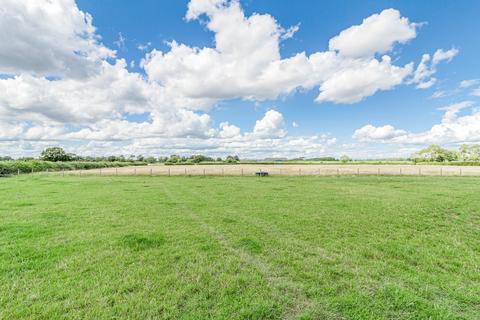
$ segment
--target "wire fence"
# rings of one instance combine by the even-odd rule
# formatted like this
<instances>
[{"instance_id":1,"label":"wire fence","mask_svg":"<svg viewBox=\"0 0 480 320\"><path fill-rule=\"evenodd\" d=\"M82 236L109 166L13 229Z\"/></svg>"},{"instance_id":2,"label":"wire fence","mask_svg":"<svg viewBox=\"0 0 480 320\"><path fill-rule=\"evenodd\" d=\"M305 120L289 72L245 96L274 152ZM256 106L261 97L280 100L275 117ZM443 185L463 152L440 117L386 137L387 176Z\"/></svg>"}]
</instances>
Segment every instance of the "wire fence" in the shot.
<instances>
[{"instance_id":1,"label":"wire fence","mask_svg":"<svg viewBox=\"0 0 480 320\"><path fill-rule=\"evenodd\" d=\"M329 165L325 166L305 165L267 165L263 166L247 165L222 165L218 166L198 165L192 166L145 166L133 167L105 168L85 170L61 171L47 171L36 172L32 171L31 175L50 175L73 176L254 176L261 172L268 173L269 176L352 176L371 175L420 176L480 176L480 167L454 166L384 165Z\"/></svg>"}]
</instances>

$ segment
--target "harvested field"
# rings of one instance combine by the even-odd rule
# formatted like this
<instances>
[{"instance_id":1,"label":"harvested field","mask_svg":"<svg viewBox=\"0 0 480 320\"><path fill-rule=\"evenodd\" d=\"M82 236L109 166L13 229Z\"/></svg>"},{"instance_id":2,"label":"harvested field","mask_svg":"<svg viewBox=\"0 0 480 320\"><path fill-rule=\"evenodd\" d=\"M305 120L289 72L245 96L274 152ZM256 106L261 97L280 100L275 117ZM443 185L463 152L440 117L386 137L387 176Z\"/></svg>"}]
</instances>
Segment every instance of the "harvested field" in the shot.
<instances>
[{"instance_id":1,"label":"harvested field","mask_svg":"<svg viewBox=\"0 0 480 320\"><path fill-rule=\"evenodd\" d=\"M431 176L480 176L480 166L456 166L424 165L314 165L310 164L306 165L268 165L236 164L234 165L178 165L173 166L157 165L129 167L69 171L68 174L73 175L146 175L179 176L183 175L200 176L251 176L260 171L266 171L271 175L294 176L304 176L315 175L319 176L342 175L407 175L414 176L418 175Z\"/></svg>"}]
</instances>

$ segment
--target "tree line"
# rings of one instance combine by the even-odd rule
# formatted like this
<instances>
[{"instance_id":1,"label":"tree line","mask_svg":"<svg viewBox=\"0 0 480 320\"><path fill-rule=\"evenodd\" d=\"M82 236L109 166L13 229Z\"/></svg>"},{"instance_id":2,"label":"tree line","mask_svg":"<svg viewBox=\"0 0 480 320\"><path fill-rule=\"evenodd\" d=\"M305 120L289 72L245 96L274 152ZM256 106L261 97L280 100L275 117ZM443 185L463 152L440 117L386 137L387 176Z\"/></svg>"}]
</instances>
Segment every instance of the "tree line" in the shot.
<instances>
[{"instance_id":1,"label":"tree line","mask_svg":"<svg viewBox=\"0 0 480 320\"><path fill-rule=\"evenodd\" d=\"M30 157L23 157L16 160L25 161L38 160L56 162L73 162L77 161L88 162L137 162L154 163L177 164L182 164L208 162L218 162L235 163L241 160L237 155L230 155L224 158L219 157L215 158L199 154L188 156L173 155L162 157L158 157L138 155L133 154L128 156L121 155L99 156L81 156L73 153L69 153L60 147L50 147L43 150L38 158ZM13 161L14 159L9 156L0 156L0 161Z\"/></svg>"},{"instance_id":2,"label":"tree line","mask_svg":"<svg viewBox=\"0 0 480 320\"><path fill-rule=\"evenodd\" d=\"M446 149L436 144L433 144L415 153L411 156L411 160L416 163L419 162L452 162L456 161L467 162L480 162L480 144L471 145L463 144L456 150Z\"/></svg>"}]
</instances>

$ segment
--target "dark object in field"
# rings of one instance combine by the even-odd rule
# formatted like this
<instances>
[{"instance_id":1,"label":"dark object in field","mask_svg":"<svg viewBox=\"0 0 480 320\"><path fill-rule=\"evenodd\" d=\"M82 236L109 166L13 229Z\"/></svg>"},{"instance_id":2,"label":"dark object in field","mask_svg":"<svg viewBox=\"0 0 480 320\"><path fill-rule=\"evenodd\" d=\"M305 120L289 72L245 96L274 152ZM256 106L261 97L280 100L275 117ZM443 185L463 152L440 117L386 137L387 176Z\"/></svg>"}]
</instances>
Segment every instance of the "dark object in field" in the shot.
<instances>
[{"instance_id":1,"label":"dark object in field","mask_svg":"<svg viewBox=\"0 0 480 320\"><path fill-rule=\"evenodd\" d=\"M255 173L257 177L258 176L263 177L268 176L268 172L263 171L259 171Z\"/></svg>"}]
</instances>

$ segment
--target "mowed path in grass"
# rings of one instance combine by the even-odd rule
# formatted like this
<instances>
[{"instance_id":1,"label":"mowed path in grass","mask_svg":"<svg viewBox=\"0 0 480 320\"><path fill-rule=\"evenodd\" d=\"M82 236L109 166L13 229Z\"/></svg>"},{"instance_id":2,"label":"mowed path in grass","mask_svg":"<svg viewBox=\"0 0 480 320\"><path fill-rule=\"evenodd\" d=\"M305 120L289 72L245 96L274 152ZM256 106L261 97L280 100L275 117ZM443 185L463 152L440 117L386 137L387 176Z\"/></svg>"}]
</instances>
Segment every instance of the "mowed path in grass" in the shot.
<instances>
[{"instance_id":1,"label":"mowed path in grass","mask_svg":"<svg viewBox=\"0 0 480 320\"><path fill-rule=\"evenodd\" d=\"M113 319L351 319L479 319L480 301L480 178L468 177L266 177L21 177L0 179L0 319L32 318L39 319Z\"/></svg>"}]
</instances>

